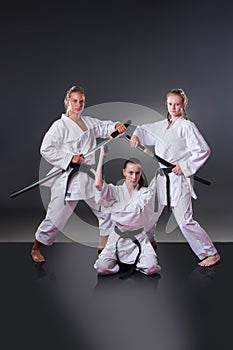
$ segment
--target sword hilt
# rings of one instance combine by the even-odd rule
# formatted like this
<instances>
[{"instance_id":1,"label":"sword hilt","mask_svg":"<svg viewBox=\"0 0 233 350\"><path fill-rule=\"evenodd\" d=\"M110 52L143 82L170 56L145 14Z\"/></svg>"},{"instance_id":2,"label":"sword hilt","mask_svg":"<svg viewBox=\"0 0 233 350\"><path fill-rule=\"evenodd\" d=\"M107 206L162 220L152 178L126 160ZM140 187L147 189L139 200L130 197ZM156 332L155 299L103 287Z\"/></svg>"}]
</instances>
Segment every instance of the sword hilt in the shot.
<instances>
[{"instance_id":1,"label":"sword hilt","mask_svg":"<svg viewBox=\"0 0 233 350\"><path fill-rule=\"evenodd\" d=\"M115 138L116 137L120 134L118 130L115 130L110 136L111 138ZM127 120L124 124L126 128L133 122L131 120Z\"/></svg>"}]
</instances>

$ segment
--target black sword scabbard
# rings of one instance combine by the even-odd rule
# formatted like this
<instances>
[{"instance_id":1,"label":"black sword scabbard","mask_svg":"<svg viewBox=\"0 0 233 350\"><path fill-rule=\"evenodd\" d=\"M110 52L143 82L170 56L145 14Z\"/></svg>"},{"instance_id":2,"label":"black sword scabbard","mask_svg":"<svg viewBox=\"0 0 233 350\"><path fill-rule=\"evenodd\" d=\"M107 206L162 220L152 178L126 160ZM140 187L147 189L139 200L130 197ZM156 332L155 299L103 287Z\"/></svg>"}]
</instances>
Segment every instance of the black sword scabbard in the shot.
<instances>
[{"instance_id":1,"label":"black sword scabbard","mask_svg":"<svg viewBox=\"0 0 233 350\"><path fill-rule=\"evenodd\" d=\"M167 167L175 167L175 165L169 162L155 154L152 155L153 158L159 160L157 161ZM207 180L195 175L192 175L193 179L199 182L209 186L212 183L208 180ZM145 153L147 153L147 148L141 144L137 146L138 149ZM129 142L132 136L126 135L125 139L126 138Z\"/></svg>"}]
</instances>

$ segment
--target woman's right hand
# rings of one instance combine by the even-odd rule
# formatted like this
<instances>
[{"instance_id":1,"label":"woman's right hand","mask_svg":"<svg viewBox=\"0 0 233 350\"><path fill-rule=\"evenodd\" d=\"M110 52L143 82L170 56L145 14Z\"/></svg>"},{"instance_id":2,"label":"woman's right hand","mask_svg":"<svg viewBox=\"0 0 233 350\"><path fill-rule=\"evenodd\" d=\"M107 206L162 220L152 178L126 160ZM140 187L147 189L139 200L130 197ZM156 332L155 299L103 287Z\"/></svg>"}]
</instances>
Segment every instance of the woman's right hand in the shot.
<instances>
[{"instance_id":1,"label":"woman's right hand","mask_svg":"<svg viewBox=\"0 0 233 350\"><path fill-rule=\"evenodd\" d=\"M74 155L71 160L71 163L76 164L81 164L84 160L83 154L76 154L78 155Z\"/></svg>"},{"instance_id":2,"label":"woman's right hand","mask_svg":"<svg viewBox=\"0 0 233 350\"><path fill-rule=\"evenodd\" d=\"M140 142L139 138L135 135L133 135L130 140L130 144L131 146L136 148L140 143Z\"/></svg>"}]
</instances>

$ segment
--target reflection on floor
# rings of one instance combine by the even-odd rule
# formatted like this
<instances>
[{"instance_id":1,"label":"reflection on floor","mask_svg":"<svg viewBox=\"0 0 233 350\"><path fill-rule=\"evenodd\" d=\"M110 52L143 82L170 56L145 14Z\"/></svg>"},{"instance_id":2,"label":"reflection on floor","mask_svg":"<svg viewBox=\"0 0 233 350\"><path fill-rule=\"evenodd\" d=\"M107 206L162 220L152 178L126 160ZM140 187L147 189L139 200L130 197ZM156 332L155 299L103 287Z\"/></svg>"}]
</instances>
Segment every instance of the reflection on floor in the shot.
<instances>
[{"instance_id":1,"label":"reflection on floor","mask_svg":"<svg viewBox=\"0 0 233 350\"><path fill-rule=\"evenodd\" d=\"M231 261L233 250L233 243L217 243L216 246L222 257L221 263L211 268L201 268L197 266L197 260L186 243L160 243L158 250L159 261L162 268L160 274L149 277L137 272L126 279L120 279L119 275L103 277L97 275L93 267L97 252L94 248L83 246L76 243L58 243L44 249L46 264L34 264L30 257L30 243L0 243L1 269L1 342L5 349L13 350L17 347L36 350L43 349L93 350L140 349L177 350L228 349L231 339L231 322L228 322L232 306Z\"/></svg>"}]
</instances>

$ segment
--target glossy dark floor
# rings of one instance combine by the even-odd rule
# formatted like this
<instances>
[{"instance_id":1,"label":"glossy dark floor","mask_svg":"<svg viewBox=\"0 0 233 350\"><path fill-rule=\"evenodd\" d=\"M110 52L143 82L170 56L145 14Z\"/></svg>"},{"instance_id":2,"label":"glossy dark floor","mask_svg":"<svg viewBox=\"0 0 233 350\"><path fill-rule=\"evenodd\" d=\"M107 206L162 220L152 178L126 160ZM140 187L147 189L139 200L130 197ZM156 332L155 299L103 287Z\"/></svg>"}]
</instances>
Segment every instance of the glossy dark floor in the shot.
<instances>
[{"instance_id":1,"label":"glossy dark floor","mask_svg":"<svg viewBox=\"0 0 233 350\"><path fill-rule=\"evenodd\" d=\"M34 264L30 257L31 243L0 243L1 271L1 343L4 349L12 350L17 348L39 350L39 349L96 350L156 349L161 350L203 350L228 349L231 342L231 327L230 317L233 304L232 300L233 290L231 280L231 260L233 253L233 243L217 243L216 246L222 257L221 263L211 268L199 268L195 257L186 243L160 243L158 250L159 261L162 267L160 274L149 277L136 272L129 279L120 279L119 275L103 277L98 277L93 267L97 254L96 249L73 243L56 243L43 251L47 261L42 265Z\"/></svg>"}]
</instances>

